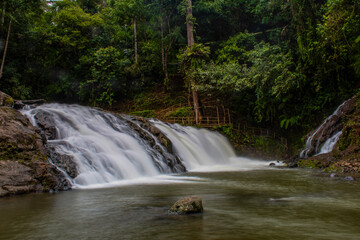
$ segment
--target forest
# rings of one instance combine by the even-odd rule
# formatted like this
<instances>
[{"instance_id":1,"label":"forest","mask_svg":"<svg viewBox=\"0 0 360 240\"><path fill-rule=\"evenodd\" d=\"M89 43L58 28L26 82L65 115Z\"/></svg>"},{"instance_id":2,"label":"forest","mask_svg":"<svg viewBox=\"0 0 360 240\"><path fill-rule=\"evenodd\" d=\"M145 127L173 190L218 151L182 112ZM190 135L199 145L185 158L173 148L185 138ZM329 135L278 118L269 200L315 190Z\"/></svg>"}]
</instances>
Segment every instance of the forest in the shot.
<instances>
[{"instance_id":1,"label":"forest","mask_svg":"<svg viewBox=\"0 0 360 240\"><path fill-rule=\"evenodd\" d=\"M305 133L315 126L341 103L358 92L360 75L360 1L356 0L182 0L81 0L74 1L3 0L1 4L0 47L1 64L0 75L0 90L18 99L30 99L43 98L49 101L76 103L107 108L126 101L135 100L146 93L157 91L184 96L189 99L189 107L196 110L201 107L201 98L220 99L231 111L235 122L245 121L251 124L280 131ZM193 35L192 44L188 40L189 23Z\"/></svg>"}]
</instances>

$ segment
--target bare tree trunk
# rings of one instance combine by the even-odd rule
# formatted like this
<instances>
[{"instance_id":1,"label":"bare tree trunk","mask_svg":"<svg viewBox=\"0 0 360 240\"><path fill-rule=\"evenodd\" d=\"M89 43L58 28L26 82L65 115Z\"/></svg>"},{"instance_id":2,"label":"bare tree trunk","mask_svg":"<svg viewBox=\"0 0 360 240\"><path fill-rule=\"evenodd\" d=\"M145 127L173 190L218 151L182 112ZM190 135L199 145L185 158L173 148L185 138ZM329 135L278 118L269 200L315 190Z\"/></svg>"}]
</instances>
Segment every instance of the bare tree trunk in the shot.
<instances>
[{"instance_id":1,"label":"bare tree trunk","mask_svg":"<svg viewBox=\"0 0 360 240\"><path fill-rule=\"evenodd\" d=\"M188 46L191 50L194 44L194 30L193 32L194 26L193 22L192 7L192 0L187 0L186 11L186 16L187 34L187 38ZM196 125L199 125L200 121L199 101L198 93L195 86L195 82L194 79L190 79L191 83L190 83L192 90L193 102L194 106L195 118Z\"/></svg>"},{"instance_id":2,"label":"bare tree trunk","mask_svg":"<svg viewBox=\"0 0 360 240\"><path fill-rule=\"evenodd\" d=\"M133 21L134 21L134 44L135 64L139 63L138 62L138 49L137 34L137 21L136 16Z\"/></svg>"},{"instance_id":3,"label":"bare tree trunk","mask_svg":"<svg viewBox=\"0 0 360 240\"><path fill-rule=\"evenodd\" d=\"M10 34L11 30L11 27L12 19L10 19L8 30L7 36L5 44L5 48L4 49L2 61L0 69L0 80L2 77L3 71L6 55L9 39Z\"/></svg>"}]
</instances>

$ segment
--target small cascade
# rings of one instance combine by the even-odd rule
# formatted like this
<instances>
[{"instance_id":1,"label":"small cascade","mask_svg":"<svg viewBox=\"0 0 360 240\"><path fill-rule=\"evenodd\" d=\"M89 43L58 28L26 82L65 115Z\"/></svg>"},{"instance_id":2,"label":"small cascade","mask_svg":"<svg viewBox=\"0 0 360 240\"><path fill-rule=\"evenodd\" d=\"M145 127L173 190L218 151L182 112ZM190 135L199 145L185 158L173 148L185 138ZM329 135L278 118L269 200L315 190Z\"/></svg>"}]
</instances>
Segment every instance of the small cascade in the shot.
<instances>
[{"instance_id":1,"label":"small cascade","mask_svg":"<svg viewBox=\"0 0 360 240\"><path fill-rule=\"evenodd\" d=\"M306 158L310 156L331 152L339 138L342 132L341 133L342 126L341 117L346 114L352 110L353 98L346 101L339 106L330 116L326 118L320 126L307 138L306 142L305 147L300 153L299 158Z\"/></svg>"},{"instance_id":2,"label":"small cascade","mask_svg":"<svg viewBox=\"0 0 360 240\"><path fill-rule=\"evenodd\" d=\"M222 170L220 171L229 170L247 170L261 168L269 164L263 161L258 161L251 159L236 156L235 152L228 140L223 136L216 132L203 129L199 129L192 127L186 127L176 124L168 124L158 121L153 121L156 127L162 131L170 140L173 144L174 153L178 155L187 169L190 171L215 171Z\"/></svg>"},{"instance_id":3,"label":"small cascade","mask_svg":"<svg viewBox=\"0 0 360 240\"><path fill-rule=\"evenodd\" d=\"M342 131L340 131L338 132L328 139L326 141L323 145L319 153L320 154L328 153L332 151L339 138L342 133Z\"/></svg>"}]
</instances>

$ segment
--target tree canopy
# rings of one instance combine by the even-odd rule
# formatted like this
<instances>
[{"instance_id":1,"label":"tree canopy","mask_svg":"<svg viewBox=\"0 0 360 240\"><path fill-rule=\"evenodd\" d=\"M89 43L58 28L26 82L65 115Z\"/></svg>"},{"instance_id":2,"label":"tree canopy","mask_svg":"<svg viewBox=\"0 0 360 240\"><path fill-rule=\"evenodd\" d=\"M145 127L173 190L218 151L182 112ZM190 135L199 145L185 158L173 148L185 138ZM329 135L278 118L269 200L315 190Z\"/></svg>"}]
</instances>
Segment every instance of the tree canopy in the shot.
<instances>
[{"instance_id":1,"label":"tree canopy","mask_svg":"<svg viewBox=\"0 0 360 240\"><path fill-rule=\"evenodd\" d=\"M184 74L184 86L190 82L185 79L192 79L191 84L201 93L223 99L227 103L239 121L245 120L265 126L273 126L284 129L309 126L321 115L358 91L360 76L360 4L359 0L268 0L192 0L192 17L195 45L194 49L187 49L186 8L186 0L107 0L51 1L36 0L28 1L3 0L0 6L0 46L2 73L0 81L0 89L18 98L45 98L56 101L68 101L94 105L108 106L117 101L133 98L137 94L155 86L162 86L169 92L174 81L172 76Z\"/></svg>"}]
</instances>

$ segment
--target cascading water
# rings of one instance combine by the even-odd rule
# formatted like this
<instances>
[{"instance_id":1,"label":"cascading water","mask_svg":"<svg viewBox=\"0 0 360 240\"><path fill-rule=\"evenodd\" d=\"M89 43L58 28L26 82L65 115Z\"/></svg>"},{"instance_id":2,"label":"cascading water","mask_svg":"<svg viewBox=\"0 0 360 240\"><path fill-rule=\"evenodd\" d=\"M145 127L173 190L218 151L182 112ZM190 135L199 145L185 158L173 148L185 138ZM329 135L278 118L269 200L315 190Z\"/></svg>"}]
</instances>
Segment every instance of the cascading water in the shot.
<instances>
[{"instance_id":1,"label":"cascading water","mask_svg":"<svg viewBox=\"0 0 360 240\"><path fill-rule=\"evenodd\" d=\"M351 98L340 105L330 116L326 118L323 122L307 139L305 147L301 152L299 156L301 158L306 158L310 155L316 155L331 152L333 149L342 132L339 130L342 128L341 121L339 125L339 120L344 112L345 105L351 101ZM325 133L329 136L324 139Z\"/></svg>"},{"instance_id":2,"label":"cascading water","mask_svg":"<svg viewBox=\"0 0 360 240\"><path fill-rule=\"evenodd\" d=\"M135 179L154 176L164 173L169 174L177 171L176 166L172 168L166 165L162 155L158 152L134 130L129 125L128 121L110 114L86 107L74 105L46 104L33 109L23 111L23 114L29 117L34 125L38 125L37 120L37 114L42 113L46 113L53 120L56 127L57 137L52 140L48 140L48 144L51 144L59 154L71 157L75 163L77 174L71 181L74 187L78 187L109 183L126 179Z\"/></svg>"},{"instance_id":3,"label":"cascading water","mask_svg":"<svg viewBox=\"0 0 360 240\"><path fill-rule=\"evenodd\" d=\"M340 131L338 132L328 139L326 141L323 145L319 153L320 154L328 153L332 151L339 138L342 133L342 131Z\"/></svg>"},{"instance_id":4,"label":"cascading water","mask_svg":"<svg viewBox=\"0 0 360 240\"><path fill-rule=\"evenodd\" d=\"M235 152L226 138L219 133L203 129L199 129L192 127L186 127L176 124L168 124L158 121L153 121L156 127L162 131L171 141L173 144L174 151L182 160L186 168L190 171L205 171L241 170L247 170L265 166L269 164L265 162L236 156Z\"/></svg>"},{"instance_id":5,"label":"cascading water","mask_svg":"<svg viewBox=\"0 0 360 240\"><path fill-rule=\"evenodd\" d=\"M129 116L121 116L78 105L46 104L35 108L23 110L22 113L27 116L34 125L42 128L47 138L47 148L55 150L56 154L52 152L48 154L55 165L68 175L69 180L75 188L102 187L109 185L116 185L120 181L142 179L167 174L182 172L188 170L196 170L202 167L215 167L218 171L220 166L239 166L244 169L267 166L267 162L250 160L245 158L237 158L234 151L226 138L215 132L177 125L170 125L154 120L152 124L171 141L175 155L169 152L150 131L142 127L139 121ZM45 123L40 119L45 119L52 123ZM62 161L57 159L60 154Z\"/></svg>"}]
</instances>

